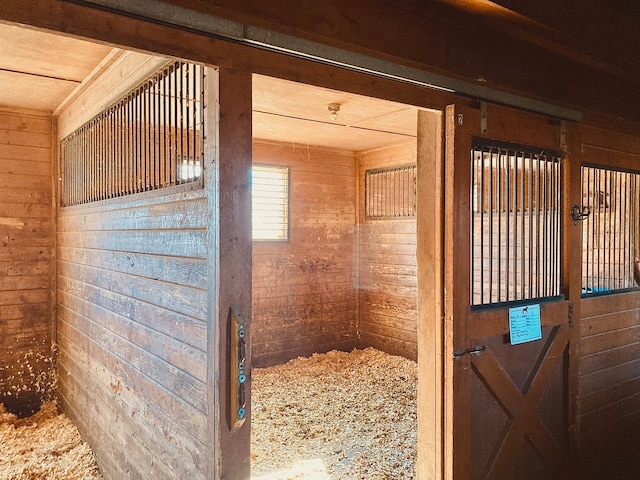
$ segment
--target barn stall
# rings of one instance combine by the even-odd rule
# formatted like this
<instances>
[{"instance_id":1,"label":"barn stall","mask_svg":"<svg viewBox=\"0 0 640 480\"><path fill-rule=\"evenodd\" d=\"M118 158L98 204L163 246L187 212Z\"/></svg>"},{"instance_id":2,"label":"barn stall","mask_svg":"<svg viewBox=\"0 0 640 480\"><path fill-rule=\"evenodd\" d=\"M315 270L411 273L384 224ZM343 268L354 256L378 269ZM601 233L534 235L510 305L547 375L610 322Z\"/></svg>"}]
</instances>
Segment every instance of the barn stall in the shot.
<instances>
[{"instance_id":1,"label":"barn stall","mask_svg":"<svg viewBox=\"0 0 640 480\"><path fill-rule=\"evenodd\" d=\"M203 311L185 313L183 304L175 312L165 303L153 299L165 290L153 282L181 285L179 298L202 298L203 254L186 238L202 237L203 223L193 222L187 235L179 233L184 224L177 218L193 208L204 210L202 196L180 192L172 197L131 201L120 209L103 205L76 209L77 219L65 218L73 209L61 212L63 226L73 226L63 237L57 254L66 248L100 250L103 264L68 267L62 259L55 269L62 272L61 278L96 293L77 317L40 318L25 315L28 309L14 308L10 324L29 335L28 321L37 322L48 349L54 325L65 331L57 335L62 369L61 391L67 391L68 409L97 446L104 439L109 445L123 444L121 452L102 452L105 469L123 474L139 468L131 463L122 465L123 451L133 452L138 461L168 475L201 472L207 468L199 453L207 445L202 386L206 328ZM592 294L589 289L602 287L579 277L582 263L579 246L590 248L571 221L562 223L567 244L563 249L563 272L571 279L563 278L563 293L572 301L573 323L579 326L578 340L565 355L570 356L568 402L567 442L580 449L616 436L619 426L633 425L638 416L636 344L634 340L637 327L637 289L633 284ZM565 213L573 205L589 205L579 188L580 164L615 171L636 172L639 147L632 125L592 115L582 123L564 128L569 138L568 161L563 163L570 172L571 185L563 185L568 205L563 205ZM131 286L131 279L140 280L139 260L148 261L155 255L164 255L176 261L171 267L154 269L154 275L143 278L144 291L117 291L108 299L113 307L125 306L112 317L97 293L108 289L95 274L112 259L110 283ZM17 134L31 129L27 120L34 117L51 121L54 107L44 106L40 95L26 112L5 98L2 118L19 119L17 126L8 126L5 145L35 141L38 136ZM135 251L136 245L152 236L146 230L160 230L185 239L181 252ZM13 297L18 290L21 300L33 296L45 311L55 303L64 309L65 286L53 288L58 298L47 307L46 292L22 292L31 289L7 285ZM143 218L155 218L167 205L181 203L186 209L178 207L165 217L167 223L131 222L128 230L118 226L131 220L124 211L135 208ZM153 315L180 326L179 331L152 332L141 322ZM135 335L125 338L103 319L133 319L127 326ZM41 182L29 198L17 197L16 207L35 204L36 193L47 193L46 181ZM200 278L171 277L168 271L178 272L183 261ZM58 141L51 141L52 148L40 145L38 152L57 160ZM181 381L191 382L194 377L195 394L185 399L190 393L174 391ZM34 229L43 238L53 235L51 225L45 221ZM4 173L8 185L26 180L12 169ZM11 357L15 330L7 329L7 358ZM143 440L144 449L127 440L131 435ZM84 223L103 224L104 230L90 230ZM509 125L521 125L522 116L514 115ZM92 425L92 417L106 418L103 425ZM17 253L7 251L12 259L28 251L21 248ZM35 151L28 152L25 161L35 162ZM24 280L29 287L39 285L34 278ZM43 355L45 367L52 357L47 350ZM163 465L154 464L154 458L163 458ZM51 269L43 278L53 278ZM187 420L191 417L197 418L192 425ZM10 232L19 223L10 223ZM619 220L608 220L613 227ZM163 346L153 345L157 339ZM434 99L435 107L442 108Z\"/></svg>"},{"instance_id":2,"label":"barn stall","mask_svg":"<svg viewBox=\"0 0 640 480\"><path fill-rule=\"evenodd\" d=\"M180 102L177 94L190 89L193 97L203 90L203 71L158 57L109 49L96 69L67 100L56 106L54 146L62 159L55 189L60 201L56 239L58 319L53 333L59 346L57 370L61 383L41 386L50 395L58 394L61 405L86 435L97 428L91 419L81 417L78 408L87 408L116 419L125 411L135 418L137 402L158 423L170 408L202 410L202 398L197 396L202 378L203 323L197 320L206 304L202 298L203 263L194 230L204 224L203 196L198 193L196 157L202 147L198 121L204 114L197 101L172 114L165 101ZM254 365L267 366L282 363L301 355L371 346L416 360L415 161L416 108L256 75L254 82L254 162L257 167L287 167L287 240L254 242L254 303L252 351ZM154 160L164 167L162 153L173 141L185 150L180 171L171 173L169 166L141 190L131 176L142 175ZM180 419L169 443L193 450L198 443L198 429ZM173 174L187 186L174 185L169 193L132 202L112 198L156 188ZM103 466L120 462L99 444L117 441L121 421L116 420L111 433L101 432L95 453ZM115 147L140 160L101 170L99 158L116 156ZM102 392L97 399L79 407L89 383ZM176 121L188 122L189 107L197 121L178 135ZM171 302L153 296L173 282ZM108 137L117 138L113 151L101 150L101 141ZM137 382L156 400L136 399ZM191 251L182 260L168 239ZM327 103L339 103L338 119L332 119ZM128 119L142 117L146 123L123 128ZM415 413L415 383L407 376L408 388L413 390L412 407ZM125 297L136 297L130 310L122 303ZM87 371L104 378L105 384L88 378ZM109 397L120 407L103 410ZM153 435L143 430L139 434L150 444ZM149 143L155 132L163 130L156 144ZM165 396L170 392L181 400L178 404ZM300 106L313 104L314 110L300 111ZM371 188L368 207L363 192ZM94 348L99 356L86 354ZM185 298L183 306L174 299Z\"/></svg>"},{"instance_id":3,"label":"barn stall","mask_svg":"<svg viewBox=\"0 0 640 480\"><path fill-rule=\"evenodd\" d=\"M262 76L253 76L253 193L254 211L252 341L252 469L257 478L283 478L303 462L319 461L321 478L415 478L417 418L416 394L417 322L416 229L416 149L417 109L409 106ZM264 170L284 168L285 178L277 178L285 188L273 199ZM376 417L380 423L377 432L366 432ZM354 352L337 361L338 351ZM362 351L374 346L379 356ZM349 447L355 437L363 444ZM320 391L308 391L317 382ZM273 202L280 217L274 218ZM309 435L309 429L323 433ZM359 399L354 409L353 398Z\"/></svg>"}]
</instances>

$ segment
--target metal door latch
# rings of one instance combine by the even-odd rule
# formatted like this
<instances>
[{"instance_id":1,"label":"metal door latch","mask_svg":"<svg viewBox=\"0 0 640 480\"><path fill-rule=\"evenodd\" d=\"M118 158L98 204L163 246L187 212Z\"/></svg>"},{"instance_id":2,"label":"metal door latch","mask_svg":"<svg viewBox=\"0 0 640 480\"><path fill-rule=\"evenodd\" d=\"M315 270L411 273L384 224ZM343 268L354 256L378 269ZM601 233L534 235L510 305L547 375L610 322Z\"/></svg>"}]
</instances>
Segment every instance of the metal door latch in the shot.
<instances>
[{"instance_id":1,"label":"metal door latch","mask_svg":"<svg viewBox=\"0 0 640 480\"><path fill-rule=\"evenodd\" d=\"M230 403L229 414L230 429L233 430L242 426L246 419L246 408L247 394L246 390L247 370L246 362L247 350L245 323L239 306L234 304L230 307L229 316L230 353L229 362L229 399Z\"/></svg>"},{"instance_id":2,"label":"metal door latch","mask_svg":"<svg viewBox=\"0 0 640 480\"><path fill-rule=\"evenodd\" d=\"M453 357L456 361L457 360L468 354L471 355L478 355L482 353L482 352L486 350L486 346L482 345L478 345L466 350L457 350L453 352Z\"/></svg>"}]
</instances>

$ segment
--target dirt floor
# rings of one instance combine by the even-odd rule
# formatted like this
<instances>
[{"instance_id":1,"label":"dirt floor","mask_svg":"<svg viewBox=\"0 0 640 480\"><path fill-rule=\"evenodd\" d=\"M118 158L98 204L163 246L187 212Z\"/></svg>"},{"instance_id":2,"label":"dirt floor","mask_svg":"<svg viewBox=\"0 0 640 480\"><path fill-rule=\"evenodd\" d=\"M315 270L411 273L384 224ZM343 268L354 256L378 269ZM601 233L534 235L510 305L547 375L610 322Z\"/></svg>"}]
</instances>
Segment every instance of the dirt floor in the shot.
<instances>
[{"instance_id":1,"label":"dirt floor","mask_svg":"<svg viewBox=\"0 0 640 480\"><path fill-rule=\"evenodd\" d=\"M317 480L337 479L346 480L414 479L417 444L417 409L416 405L417 367L415 362L370 348L349 353L334 351L293 360L284 365L252 370L252 479L261 480L312 479Z\"/></svg>"},{"instance_id":2,"label":"dirt floor","mask_svg":"<svg viewBox=\"0 0 640 480\"><path fill-rule=\"evenodd\" d=\"M82 441L77 429L65 415L59 415L54 403L46 402L37 414L24 419L19 419L14 415L6 412L4 406L0 403L0 479L7 480L98 480L102 478L89 446Z\"/></svg>"}]
</instances>

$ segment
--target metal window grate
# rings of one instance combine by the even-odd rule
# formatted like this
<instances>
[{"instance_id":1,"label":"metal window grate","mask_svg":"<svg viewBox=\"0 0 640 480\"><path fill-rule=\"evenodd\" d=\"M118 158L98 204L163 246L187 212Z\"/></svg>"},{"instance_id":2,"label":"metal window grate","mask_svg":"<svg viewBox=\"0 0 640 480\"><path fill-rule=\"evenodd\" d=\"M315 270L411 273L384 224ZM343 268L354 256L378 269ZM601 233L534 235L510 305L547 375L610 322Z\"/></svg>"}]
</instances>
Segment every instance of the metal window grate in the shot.
<instances>
[{"instance_id":1,"label":"metal window grate","mask_svg":"<svg viewBox=\"0 0 640 480\"><path fill-rule=\"evenodd\" d=\"M561 216L560 212L561 196L561 153L537 150L532 148L475 138L471 154L472 168L471 213L471 302L473 306L486 305L561 295Z\"/></svg>"},{"instance_id":2,"label":"metal window grate","mask_svg":"<svg viewBox=\"0 0 640 480\"><path fill-rule=\"evenodd\" d=\"M590 206L590 214L583 223L583 249L582 294L591 294L631 288L638 286L634 277L634 260L640 256L638 249L638 224L640 212L640 174L595 167L582 166L582 192L583 204Z\"/></svg>"},{"instance_id":3,"label":"metal window grate","mask_svg":"<svg viewBox=\"0 0 640 480\"><path fill-rule=\"evenodd\" d=\"M61 141L62 179L62 206L70 206L187 183L198 182L202 185L204 118L203 104L204 68L198 65L177 62L160 71L133 90L118 102L97 116Z\"/></svg>"},{"instance_id":4,"label":"metal window grate","mask_svg":"<svg viewBox=\"0 0 640 480\"><path fill-rule=\"evenodd\" d=\"M370 219L416 217L416 180L417 170L416 165L368 170L365 174L365 218Z\"/></svg>"}]
</instances>

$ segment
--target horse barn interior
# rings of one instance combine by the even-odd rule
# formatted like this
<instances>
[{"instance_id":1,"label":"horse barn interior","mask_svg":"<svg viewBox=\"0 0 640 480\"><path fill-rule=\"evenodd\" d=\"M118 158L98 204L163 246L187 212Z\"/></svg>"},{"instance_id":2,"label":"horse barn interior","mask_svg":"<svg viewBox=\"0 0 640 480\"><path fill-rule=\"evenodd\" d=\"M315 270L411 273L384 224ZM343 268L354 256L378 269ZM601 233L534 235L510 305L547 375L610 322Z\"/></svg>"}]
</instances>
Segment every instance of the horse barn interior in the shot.
<instances>
[{"instance_id":1,"label":"horse barn interior","mask_svg":"<svg viewBox=\"0 0 640 480\"><path fill-rule=\"evenodd\" d=\"M385 435L401 441L389 450L416 449L417 455L401 476L419 479L512 479L635 478L639 472L640 378L640 54L639 12L633 1L520 2L508 1L369 2L349 5L336 0L310 5L287 1L97 0L8 0L0 8L0 401L8 411L27 416L52 398L89 444L104 478L249 479L253 470L251 436L263 407L253 383L264 372L275 372L275 390L285 394L281 409L295 424L299 412L316 409L296 397L330 382L328 372L312 373L306 387L289 395L283 368L326 353L340 359L343 352L377 352L387 364L402 361L417 368L417 383L402 383L390 402L354 415L382 425L407 392L417 393L417 403L407 415L412 433L393 425ZM349 372L349 380L381 389L360 364ZM356 388L337 385L327 426L353 404L338 405L337 392ZM368 471L352 478L401 478L383 471Z\"/></svg>"}]
</instances>

